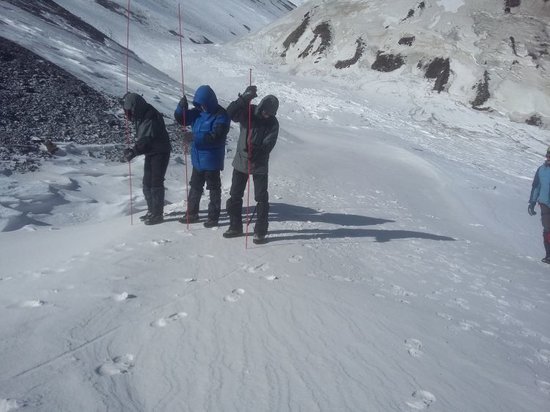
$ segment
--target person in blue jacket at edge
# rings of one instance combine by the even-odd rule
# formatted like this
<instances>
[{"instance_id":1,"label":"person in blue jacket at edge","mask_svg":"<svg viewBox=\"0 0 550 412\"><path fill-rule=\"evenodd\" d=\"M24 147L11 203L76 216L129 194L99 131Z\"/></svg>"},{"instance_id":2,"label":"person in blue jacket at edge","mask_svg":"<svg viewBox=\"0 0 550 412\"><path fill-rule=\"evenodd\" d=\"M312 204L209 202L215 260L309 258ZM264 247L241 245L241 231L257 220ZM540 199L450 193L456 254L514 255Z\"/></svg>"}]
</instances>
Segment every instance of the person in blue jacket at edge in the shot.
<instances>
[{"instance_id":1,"label":"person in blue jacket at edge","mask_svg":"<svg viewBox=\"0 0 550 412\"><path fill-rule=\"evenodd\" d=\"M543 229L543 240L546 253L545 257L541 261L550 264L550 147L548 147L546 154L546 161L538 168L532 183L532 188L528 208L528 212L531 216L536 215L535 206L538 201L541 212L541 218Z\"/></svg>"},{"instance_id":2,"label":"person in blue jacket at edge","mask_svg":"<svg viewBox=\"0 0 550 412\"><path fill-rule=\"evenodd\" d=\"M204 227L214 227L218 225L221 208L221 180L220 173L224 166L225 148L227 135L230 127L230 120L224 108L219 104L215 93L209 85L202 85L196 91L192 103L194 107L190 109L185 95L180 101L174 113L174 119L182 126L191 126L192 132L191 157L193 166L187 202L187 212L178 220L182 223L193 223L199 221L199 206L205 182L210 195L208 209L208 217Z\"/></svg>"}]
</instances>

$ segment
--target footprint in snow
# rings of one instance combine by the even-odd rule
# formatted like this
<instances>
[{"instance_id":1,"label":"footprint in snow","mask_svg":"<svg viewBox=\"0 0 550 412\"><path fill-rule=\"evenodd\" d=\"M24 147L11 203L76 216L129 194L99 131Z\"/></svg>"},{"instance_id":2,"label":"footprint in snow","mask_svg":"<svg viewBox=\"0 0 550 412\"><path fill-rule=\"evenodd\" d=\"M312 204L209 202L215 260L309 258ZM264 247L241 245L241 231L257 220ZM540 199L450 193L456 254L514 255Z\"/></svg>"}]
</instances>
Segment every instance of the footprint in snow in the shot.
<instances>
[{"instance_id":1,"label":"footprint in snow","mask_svg":"<svg viewBox=\"0 0 550 412\"><path fill-rule=\"evenodd\" d=\"M132 294L128 294L127 292L121 292L123 293L113 295L113 298L115 301L120 302L127 301L125 300L137 298L137 296Z\"/></svg>"},{"instance_id":2,"label":"footprint in snow","mask_svg":"<svg viewBox=\"0 0 550 412\"><path fill-rule=\"evenodd\" d=\"M126 355L119 356L107 361L96 369L96 373L102 376L111 376L119 374L123 374L129 372L133 368L135 364L134 359L134 355L130 354L124 354Z\"/></svg>"},{"instance_id":3,"label":"footprint in snow","mask_svg":"<svg viewBox=\"0 0 550 412\"><path fill-rule=\"evenodd\" d=\"M421 349L422 349L422 343L419 339L409 338L405 340L405 344L407 348L407 350L410 356L417 358L421 357L423 353Z\"/></svg>"},{"instance_id":4,"label":"footprint in snow","mask_svg":"<svg viewBox=\"0 0 550 412\"><path fill-rule=\"evenodd\" d=\"M43 306L46 305L46 302L41 300L35 299L37 300L28 300L17 303L9 306L11 308L38 308Z\"/></svg>"},{"instance_id":5,"label":"footprint in snow","mask_svg":"<svg viewBox=\"0 0 550 412\"><path fill-rule=\"evenodd\" d=\"M24 407L27 405L18 402L17 400L11 399L6 399L0 398L0 411L5 412L15 411L16 410Z\"/></svg>"},{"instance_id":6,"label":"footprint in snow","mask_svg":"<svg viewBox=\"0 0 550 412\"><path fill-rule=\"evenodd\" d=\"M231 294L225 296L224 299L227 302L233 303L238 301L245 292L245 290L243 289L237 288L239 289L234 289L231 293Z\"/></svg>"},{"instance_id":7,"label":"footprint in snow","mask_svg":"<svg viewBox=\"0 0 550 412\"><path fill-rule=\"evenodd\" d=\"M446 305L450 307L457 307L461 308L465 310L469 310L471 308L468 306L468 302L466 299L460 298L455 298L447 303Z\"/></svg>"},{"instance_id":8,"label":"footprint in snow","mask_svg":"<svg viewBox=\"0 0 550 412\"><path fill-rule=\"evenodd\" d=\"M297 263L301 261L303 259L302 256L298 255L294 255L287 259L291 263Z\"/></svg>"},{"instance_id":9,"label":"footprint in snow","mask_svg":"<svg viewBox=\"0 0 550 412\"><path fill-rule=\"evenodd\" d=\"M268 275L270 276L265 276L264 278L269 281L279 280L279 277L278 277L274 275Z\"/></svg>"},{"instance_id":10,"label":"footprint in snow","mask_svg":"<svg viewBox=\"0 0 550 412\"><path fill-rule=\"evenodd\" d=\"M540 362L549 366L550 366L550 350L542 349L537 352L536 356L539 361Z\"/></svg>"},{"instance_id":11,"label":"footprint in snow","mask_svg":"<svg viewBox=\"0 0 550 412\"><path fill-rule=\"evenodd\" d=\"M152 239L151 244L155 246L159 246L173 242L171 240L163 239L159 239L157 240L153 240Z\"/></svg>"},{"instance_id":12,"label":"footprint in snow","mask_svg":"<svg viewBox=\"0 0 550 412\"><path fill-rule=\"evenodd\" d=\"M244 266L244 270L248 272L249 273L255 273L259 271L265 271L269 269L269 265L267 263L263 263L255 266Z\"/></svg>"},{"instance_id":13,"label":"footprint in snow","mask_svg":"<svg viewBox=\"0 0 550 412\"><path fill-rule=\"evenodd\" d=\"M441 312L437 312L437 316L438 316L449 321L453 320L453 317L451 315Z\"/></svg>"},{"instance_id":14,"label":"footprint in snow","mask_svg":"<svg viewBox=\"0 0 550 412\"><path fill-rule=\"evenodd\" d=\"M541 380L537 380L536 383L539 390L548 395L550 395L550 382L545 381Z\"/></svg>"},{"instance_id":15,"label":"footprint in snow","mask_svg":"<svg viewBox=\"0 0 550 412\"><path fill-rule=\"evenodd\" d=\"M166 327L171 322L173 322L186 317L189 315L185 312L179 312L171 315L166 318L161 318L155 321L150 324L152 327Z\"/></svg>"},{"instance_id":16,"label":"footprint in snow","mask_svg":"<svg viewBox=\"0 0 550 412\"><path fill-rule=\"evenodd\" d=\"M423 390L419 390L412 393L412 400L407 402L408 406L415 410L424 410L428 408L436 401L436 397L431 393L427 391Z\"/></svg>"}]
</instances>

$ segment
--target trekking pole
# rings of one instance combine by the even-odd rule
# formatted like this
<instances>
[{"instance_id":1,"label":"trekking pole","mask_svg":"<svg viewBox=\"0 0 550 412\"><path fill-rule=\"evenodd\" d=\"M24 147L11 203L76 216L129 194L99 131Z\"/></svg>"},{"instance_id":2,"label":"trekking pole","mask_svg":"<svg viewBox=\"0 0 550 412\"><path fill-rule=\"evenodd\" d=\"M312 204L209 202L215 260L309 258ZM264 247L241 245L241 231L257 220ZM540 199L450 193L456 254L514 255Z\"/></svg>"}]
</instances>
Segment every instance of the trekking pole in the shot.
<instances>
[{"instance_id":1,"label":"trekking pole","mask_svg":"<svg viewBox=\"0 0 550 412\"><path fill-rule=\"evenodd\" d=\"M126 94L129 90L129 41L130 19L130 0L128 0L127 5L127 20L126 43ZM133 205L132 182L132 177L131 162L128 161L129 181L130 209L131 225L133 225ZM131 146L130 141L130 133L129 122L127 116L125 116L126 143L128 148Z\"/></svg>"},{"instance_id":2,"label":"trekking pole","mask_svg":"<svg viewBox=\"0 0 550 412\"><path fill-rule=\"evenodd\" d=\"M248 249L248 230L250 222L249 216L250 212L250 191L251 169L252 143L252 131L251 122L252 109L251 101L249 101L248 106L248 126L247 147L248 159L247 163L248 167L247 192L247 207L246 218L247 222L246 226L245 245L245 249ZM249 85L252 86L252 67L249 70Z\"/></svg>"},{"instance_id":3,"label":"trekking pole","mask_svg":"<svg viewBox=\"0 0 550 412\"><path fill-rule=\"evenodd\" d=\"M182 133L183 139L183 146L185 169L186 198L186 218L187 228L189 231L189 204L188 199L189 199L188 176L187 145L185 141L186 115L186 111L184 108L183 113ZM178 5L179 34L180 50L180 58L181 76L182 90L183 96L185 96L184 79L183 49L182 40L182 29L181 8L179 3Z\"/></svg>"}]
</instances>

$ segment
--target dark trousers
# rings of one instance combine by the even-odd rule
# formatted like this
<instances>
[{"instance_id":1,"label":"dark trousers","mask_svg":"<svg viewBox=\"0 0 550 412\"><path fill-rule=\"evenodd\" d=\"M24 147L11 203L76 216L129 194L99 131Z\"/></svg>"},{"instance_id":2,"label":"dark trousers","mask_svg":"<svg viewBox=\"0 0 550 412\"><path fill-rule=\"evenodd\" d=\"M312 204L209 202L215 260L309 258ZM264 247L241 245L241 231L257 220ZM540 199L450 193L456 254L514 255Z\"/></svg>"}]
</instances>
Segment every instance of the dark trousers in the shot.
<instances>
[{"instance_id":1,"label":"dark trousers","mask_svg":"<svg viewBox=\"0 0 550 412\"><path fill-rule=\"evenodd\" d=\"M155 215L163 214L165 192L164 185L165 176L169 162L170 157L170 153L145 154L144 171L142 185L145 199L147 203L148 211Z\"/></svg>"},{"instance_id":2,"label":"dark trousers","mask_svg":"<svg viewBox=\"0 0 550 412\"><path fill-rule=\"evenodd\" d=\"M226 206L230 221L230 227L240 229L242 229L242 213L243 197L246 187L248 179L248 174L240 172L233 168L232 182L230 192L230 197L227 202ZM254 186L254 198L257 203L256 208L256 223L254 228L254 232L263 235L267 234L268 226L269 203L268 184L268 174L252 174Z\"/></svg>"},{"instance_id":3,"label":"dark trousers","mask_svg":"<svg viewBox=\"0 0 550 412\"><path fill-rule=\"evenodd\" d=\"M541 220L543 228L543 240L547 258L550 258L550 207L542 203L539 203L541 212Z\"/></svg>"},{"instance_id":4,"label":"dark trousers","mask_svg":"<svg viewBox=\"0 0 550 412\"><path fill-rule=\"evenodd\" d=\"M200 200L203 193L204 184L206 183L206 188L209 192L208 219L217 221L219 218L221 207L221 182L220 171L200 171L193 167L190 183L190 190L188 200L188 207L189 215L198 214L199 210Z\"/></svg>"}]
</instances>

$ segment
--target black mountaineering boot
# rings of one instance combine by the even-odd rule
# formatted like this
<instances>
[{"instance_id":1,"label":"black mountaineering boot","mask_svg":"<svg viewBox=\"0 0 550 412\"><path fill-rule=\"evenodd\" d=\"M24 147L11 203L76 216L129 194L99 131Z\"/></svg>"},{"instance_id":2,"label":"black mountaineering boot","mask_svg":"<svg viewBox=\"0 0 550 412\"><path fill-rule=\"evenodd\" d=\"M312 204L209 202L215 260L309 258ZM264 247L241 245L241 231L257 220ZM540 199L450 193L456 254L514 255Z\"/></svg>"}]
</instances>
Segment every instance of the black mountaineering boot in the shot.
<instances>
[{"instance_id":1,"label":"black mountaineering boot","mask_svg":"<svg viewBox=\"0 0 550 412\"><path fill-rule=\"evenodd\" d=\"M144 185L142 189L147 206L147 210L146 214L141 216L139 220L144 221L149 218L152 214L152 207L153 209L152 203L153 203L152 199L151 188Z\"/></svg>"},{"instance_id":2,"label":"black mountaineering boot","mask_svg":"<svg viewBox=\"0 0 550 412\"><path fill-rule=\"evenodd\" d=\"M256 233L254 233L253 239L253 243L256 244L263 244L267 242L267 240L264 234Z\"/></svg>"},{"instance_id":3,"label":"black mountaineering boot","mask_svg":"<svg viewBox=\"0 0 550 412\"><path fill-rule=\"evenodd\" d=\"M165 191L164 187L154 187L151 189L152 201L152 209L151 216L144 220L144 224L149 225L154 225L163 222L164 208L164 199Z\"/></svg>"},{"instance_id":4,"label":"black mountaineering boot","mask_svg":"<svg viewBox=\"0 0 550 412\"><path fill-rule=\"evenodd\" d=\"M163 214L159 214L155 215L151 215L149 219L144 220L144 224L147 225L155 225L161 223L163 223L164 219L163 218Z\"/></svg>"},{"instance_id":5,"label":"black mountaineering boot","mask_svg":"<svg viewBox=\"0 0 550 412\"><path fill-rule=\"evenodd\" d=\"M152 216L152 212L148 210L145 215L140 216L139 220L144 221L148 219Z\"/></svg>"},{"instance_id":6,"label":"black mountaineering boot","mask_svg":"<svg viewBox=\"0 0 550 412\"><path fill-rule=\"evenodd\" d=\"M544 245L546 254L544 258L543 257L542 262L549 264L550 264L550 232L545 232L543 233Z\"/></svg>"},{"instance_id":7,"label":"black mountaineering boot","mask_svg":"<svg viewBox=\"0 0 550 412\"><path fill-rule=\"evenodd\" d=\"M218 220L210 219L210 218L203 224L205 228L210 228L217 227L218 225Z\"/></svg>"},{"instance_id":8,"label":"black mountaineering boot","mask_svg":"<svg viewBox=\"0 0 550 412\"><path fill-rule=\"evenodd\" d=\"M233 227L231 225L227 231L223 233L223 237L226 238L240 237L243 233L243 231L242 227Z\"/></svg>"},{"instance_id":9,"label":"black mountaineering boot","mask_svg":"<svg viewBox=\"0 0 550 412\"><path fill-rule=\"evenodd\" d=\"M199 212L200 200L202 195L202 191L197 190L191 186L189 193L187 202L187 211L178 221L183 224L190 223L195 223L199 221ZM190 216L187 219L187 213Z\"/></svg>"}]
</instances>

